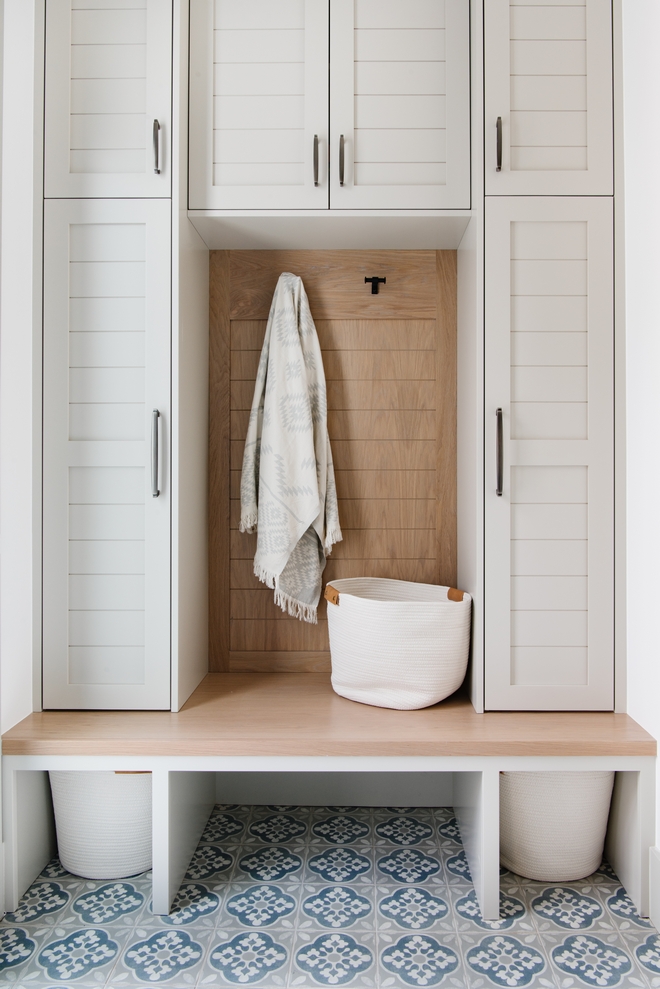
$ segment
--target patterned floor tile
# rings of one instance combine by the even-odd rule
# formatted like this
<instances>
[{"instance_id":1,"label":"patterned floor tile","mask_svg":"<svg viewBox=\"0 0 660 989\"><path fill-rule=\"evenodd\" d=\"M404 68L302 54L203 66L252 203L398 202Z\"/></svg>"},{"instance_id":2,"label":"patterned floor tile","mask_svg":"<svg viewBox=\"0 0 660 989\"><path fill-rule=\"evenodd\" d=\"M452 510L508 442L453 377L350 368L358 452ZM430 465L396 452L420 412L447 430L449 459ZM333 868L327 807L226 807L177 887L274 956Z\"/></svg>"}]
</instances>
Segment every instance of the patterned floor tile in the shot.
<instances>
[{"instance_id":1,"label":"patterned floor tile","mask_svg":"<svg viewBox=\"0 0 660 989\"><path fill-rule=\"evenodd\" d=\"M294 944L290 982L292 986L304 985L331 986L358 985L368 987L377 985L378 958L377 953L377 940L375 932L337 931L309 927L298 930Z\"/></svg>"},{"instance_id":2,"label":"patterned floor tile","mask_svg":"<svg viewBox=\"0 0 660 989\"><path fill-rule=\"evenodd\" d=\"M290 985L289 977L292 955L292 947L295 935L293 929L276 926L266 929L217 929L209 943L204 962L198 976L197 985L257 985L261 987L276 987L282 989Z\"/></svg>"},{"instance_id":3,"label":"patterned floor tile","mask_svg":"<svg viewBox=\"0 0 660 989\"><path fill-rule=\"evenodd\" d=\"M151 873L112 882L74 878L54 859L24 897L17 910L0 921L0 985L9 989L110 989L161 984L174 989L255 985L263 989L347 986L357 989L402 989L419 986L447 989L489 989L500 986L540 989L580 989L596 985L624 989L660 989L660 936L638 913L607 863L593 875L576 883L547 883L526 879L501 870L500 921L483 921L452 808L381 808L218 805L214 810L168 918L151 913Z\"/></svg>"}]
</instances>

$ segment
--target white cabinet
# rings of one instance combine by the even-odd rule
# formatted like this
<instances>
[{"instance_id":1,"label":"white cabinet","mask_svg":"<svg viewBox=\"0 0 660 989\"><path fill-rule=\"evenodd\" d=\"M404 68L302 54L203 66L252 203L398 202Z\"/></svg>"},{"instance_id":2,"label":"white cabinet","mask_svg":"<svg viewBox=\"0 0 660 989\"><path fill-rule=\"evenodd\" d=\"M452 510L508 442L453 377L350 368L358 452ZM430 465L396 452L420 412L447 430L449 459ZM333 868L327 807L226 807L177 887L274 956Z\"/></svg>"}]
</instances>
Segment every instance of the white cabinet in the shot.
<instances>
[{"instance_id":1,"label":"white cabinet","mask_svg":"<svg viewBox=\"0 0 660 989\"><path fill-rule=\"evenodd\" d=\"M463 0L311 0L283 0L275 4L260 0L196 0L191 9L190 154L190 208L195 209L335 209L470 208L469 110L469 3Z\"/></svg>"},{"instance_id":2,"label":"white cabinet","mask_svg":"<svg viewBox=\"0 0 660 989\"><path fill-rule=\"evenodd\" d=\"M486 202L485 507L485 700L487 709L612 709L613 703L613 378L612 200L608 198L520 198L491 198ZM502 409L502 494L497 495L497 409Z\"/></svg>"},{"instance_id":3,"label":"white cabinet","mask_svg":"<svg viewBox=\"0 0 660 989\"><path fill-rule=\"evenodd\" d=\"M487 195L611 195L613 191L612 100L612 5L604 0L485 0L485 183ZM501 171L497 170L498 117L501 121Z\"/></svg>"},{"instance_id":4,"label":"white cabinet","mask_svg":"<svg viewBox=\"0 0 660 989\"><path fill-rule=\"evenodd\" d=\"M118 201L58 200L45 204L44 258L43 697L45 708L170 708L170 492L169 473L170 417L170 201ZM152 432L154 410L158 410L158 465L154 471L155 441Z\"/></svg>"},{"instance_id":5,"label":"white cabinet","mask_svg":"<svg viewBox=\"0 0 660 989\"><path fill-rule=\"evenodd\" d=\"M130 0L102 3L97 0L47 0L46 13L45 146L45 194L46 198L123 197L168 197L171 193L172 7L170 0Z\"/></svg>"},{"instance_id":6,"label":"white cabinet","mask_svg":"<svg viewBox=\"0 0 660 989\"><path fill-rule=\"evenodd\" d=\"M301 208L328 208L328 0L247 0L195 0L191 6L190 108L190 208L296 209Z\"/></svg>"}]
</instances>

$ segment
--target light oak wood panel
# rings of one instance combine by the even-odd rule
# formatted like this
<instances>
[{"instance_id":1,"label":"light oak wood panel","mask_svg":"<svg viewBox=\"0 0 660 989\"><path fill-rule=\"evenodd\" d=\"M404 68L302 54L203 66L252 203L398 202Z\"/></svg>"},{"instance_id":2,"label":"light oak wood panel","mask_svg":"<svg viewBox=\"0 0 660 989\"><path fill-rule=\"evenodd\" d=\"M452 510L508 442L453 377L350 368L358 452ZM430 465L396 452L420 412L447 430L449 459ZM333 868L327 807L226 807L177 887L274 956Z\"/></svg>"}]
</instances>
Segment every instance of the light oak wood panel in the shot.
<instances>
[{"instance_id":1,"label":"light oak wood panel","mask_svg":"<svg viewBox=\"0 0 660 989\"><path fill-rule=\"evenodd\" d=\"M355 529L433 529L436 524L436 499L382 499L341 499L341 524L343 533ZM240 499L231 499L231 528L236 531L239 527L240 513Z\"/></svg>"},{"instance_id":2,"label":"light oak wood panel","mask_svg":"<svg viewBox=\"0 0 660 989\"><path fill-rule=\"evenodd\" d=\"M4 755L136 755L140 756L289 755L568 756L655 756L656 741L627 715L604 712L493 712L477 715L468 699L458 694L430 708L413 711L398 711L355 703L335 694L326 673L284 673L215 674L206 677L178 714L167 712L50 711L32 714L2 736Z\"/></svg>"},{"instance_id":3,"label":"light oak wood panel","mask_svg":"<svg viewBox=\"0 0 660 989\"><path fill-rule=\"evenodd\" d=\"M456 471L447 470L447 464L456 464L457 452L456 386L457 336L457 257L455 252L437 252L437 364L446 371L436 379L437 397L437 452L436 471L437 493L437 554L439 563L438 580L442 585L457 586L457 541L456 537L457 515L457 494Z\"/></svg>"},{"instance_id":4,"label":"light oak wood panel","mask_svg":"<svg viewBox=\"0 0 660 989\"><path fill-rule=\"evenodd\" d=\"M230 671L237 673L330 673L331 669L331 659L329 651L301 651L293 652L289 651L281 652L272 650L267 652L259 651L231 652L230 657Z\"/></svg>"},{"instance_id":5,"label":"light oak wood panel","mask_svg":"<svg viewBox=\"0 0 660 989\"><path fill-rule=\"evenodd\" d=\"M229 251L215 251L210 253L210 304L209 379L210 400L209 411L209 668L214 671L227 670L229 659L229 623L222 603L229 585L230 552L229 546L230 480L228 469L230 453L230 400L229 346L230 326L228 311L229 285Z\"/></svg>"},{"instance_id":6,"label":"light oak wood panel","mask_svg":"<svg viewBox=\"0 0 660 989\"><path fill-rule=\"evenodd\" d=\"M351 380L366 381L391 380L395 381L414 380L436 380L435 350L422 350L410 351L404 349L385 351L323 351L323 360L326 382ZM253 383L256 377L260 356L260 351L245 351L231 350L231 376L234 381L247 380Z\"/></svg>"},{"instance_id":7,"label":"light oak wood panel","mask_svg":"<svg viewBox=\"0 0 660 989\"><path fill-rule=\"evenodd\" d=\"M428 251L231 251L230 319L267 319L278 277L283 271L290 271L302 278L315 320L348 318L353 319L436 319L436 278L434 252ZM378 295L371 295L371 286L364 283L364 277L387 277L387 284L381 287Z\"/></svg>"},{"instance_id":8,"label":"light oak wood panel","mask_svg":"<svg viewBox=\"0 0 660 989\"><path fill-rule=\"evenodd\" d=\"M435 471L366 471L362 470L348 471L335 471L336 485L339 499L380 499L384 498L403 499L427 499L436 497L436 486ZM231 498L240 498L240 471L231 471Z\"/></svg>"},{"instance_id":9,"label":"light oak wood panel","mask_svg":"<svg viewBox=\"0 0 660 989\"><path fill-rule=\"evenodd\" d=\"M331 441L338 440L435 440L437 431L436 415L434 411L339 410L328 412L328 429ZM246 435L249 417L249 410L236 410L231 413L231 439L244 441Z\"/></svg>"},{"instance_id":10,"label":"light oak wood panel","mask_svg":"<svg viewBox=\"0 0 660 989\"><path fill-rule=\"evenodd\" d=\"M336 380L327 382L327 397L329 409L335 410L436 410L436 389L434 381L400 381L382 380L376 381ZM249 410L252 405L254 390L254 381L231 381L231 408L237 410Z\"/></svg>"},{"instance_id":11,"label":"light oak wood panel","mask_svg":"<svg viewBox=\"0 0 660 989\"><path fill-rule=\"evenodd\" d=\"M321 347L323 352L335 350L344 351L431 350L435 348L435 318L424 320L384 318L379 319L349 320L334 319L328 320L314 318ZM231 325L231 350L261 351L266 328L267 320L243 320L233 319Z\"/></svg>"},{"instance_id":12,"label":"light oak wood panel","mask_svg":"<svg viewBox=\"0 0 660 989\"><path fill-rule=\"evenodd\" d=\"M275 608L271 594L251 572L257 537L239 533L240 481L244 442L271 297L278 274L287 268L303 276L322 346L328 398L328 416L344 540L333 549L323 579L364 575L433 583L455 583L455 495L455 449L450 436L455 421L455 255L430 252L232 252L229 263L229 290L224 286L221 303L230 321L230 351L224 353L230 370L230 456L227 464L230 487L229 578L224 593L215 602L216 611L231 629L229 649L222 668L262 670L268 653L279 656L277 669L296 669L280 659L327 651L324 605L319 610L319 626L305 626ZM386 274L389 284L376 296L354 276L361 262L370 274ZM384 290L394 286L386 301Z\"/></svg>"},{"instance_id":13,"label":"light oak wood panel","mask_svg":"<svg viewBox=\"0 0 660 989\"><path fill-rule=\"evenodd\" d=\"M395 441L361 440L335 440L332 444L333 462L337 470L364 470L385 471L432 470L436 468L437 442L429 440ZM243 459L244 440L231 441L231 470L241 471Z\"/></svg>"},{"instance_id":14,"label":"light oak wood panel","mask_svg":"<svg viewBox=\"0 0 660 989\"><path fill-rule=\"evenodd\" d=\"M230 592L230 617L232 621L239 620L252 620L291 621L290 615L275 604L273 592L255 579L255 585L249 589L241 588L233 588ZM327 604L322 596L319 604L318 613L319 620L326 620L326 614Z\"/></svg>"},{"instance_id":15,"label":"light oak wood panel","mask_svg":"<svg viewBox=\"0 0 660 989\"><path fill-rule=\"evenodd\" d=\"M230 647L232 651L299 651L303 650L322 651L329 649L327 621L320 621L317 625L289 618L285 620L256 620L230 621Z\"/></svg>"},{"instance_id":16,"label":"light oak wood panel","mask_svg":"<svg viewBox=\"0 0 660 989\"><path fill-rule=\"evenodd\" d=\"M406 559L437 559L434 530L348 530L351 534L333 547L332 556L333 560ZM249 535L232 530L230 534L231 560L253 559L256 551L256 534Z\"/></svg>"},{"instance_id":17,"label":"light oak wood panel","mask_svg":"<svg viewBox=\"0 0 660 989\"><path fill-rule=\"evenodd\" d=\"M326 583L335 579L355 577L377 577L425 583L434 583L437 566L435 560L403 559L335 560L329 557L324 573L324 582ZM231 560L231 589L251 589L263 587L254 575L252 560Z\"/></svg>"}]
</instances>

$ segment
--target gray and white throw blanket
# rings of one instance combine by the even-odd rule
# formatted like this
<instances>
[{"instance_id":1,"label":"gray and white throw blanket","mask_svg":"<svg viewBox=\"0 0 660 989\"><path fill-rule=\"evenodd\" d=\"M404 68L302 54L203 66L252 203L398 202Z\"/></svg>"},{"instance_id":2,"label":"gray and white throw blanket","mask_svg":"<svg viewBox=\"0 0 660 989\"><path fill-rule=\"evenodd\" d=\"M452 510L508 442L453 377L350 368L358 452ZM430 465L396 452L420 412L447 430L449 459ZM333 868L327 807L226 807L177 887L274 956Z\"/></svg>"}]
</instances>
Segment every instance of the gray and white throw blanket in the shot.
<instances>
[{"instance_id":1,"label":"gray and white throw blanket","mask_svg":"<svg viewBox=\"0 0 660 989\"><path fill-rule=\"evenodd\" d=\"M327 427L326 385L319 342L301 278L286 272L279 277L273 298L258 369L245 446L241 482L241 532L257 532L257 546L253 572L264 584L275 589L274 602L292 616L315 624L325 561L334 543L341 540L333 465Z\"/></svg>"}]
</instances>

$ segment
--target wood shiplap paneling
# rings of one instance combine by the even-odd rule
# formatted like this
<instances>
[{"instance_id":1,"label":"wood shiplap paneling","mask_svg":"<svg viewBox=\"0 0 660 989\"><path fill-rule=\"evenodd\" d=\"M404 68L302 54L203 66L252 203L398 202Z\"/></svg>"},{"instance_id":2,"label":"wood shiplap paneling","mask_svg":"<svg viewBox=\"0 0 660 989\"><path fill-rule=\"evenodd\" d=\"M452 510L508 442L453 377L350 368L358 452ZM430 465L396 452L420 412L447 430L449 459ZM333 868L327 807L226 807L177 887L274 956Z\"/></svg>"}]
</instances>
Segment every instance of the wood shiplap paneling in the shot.
<instances>
[{"instance_id":1,"label":"wood shiplap paneling","mask_svg":"<svg viewBox=\"0 0 660 989\"><path fill-rule=\"evenodd\" d=\"M328 420L335 467L343 539L330 556L323 579L367 575L433 583L455 583L456 562L455 445L455 393L456 272L454 252L248 251L212 254L211 465L211 669L249 672L328 669L328 645L325 603L320 606L317 626L294 621L274 605L272 591L264 587L251 572L257 537L240 533L240 479L244 444L257 366L276 280L287 269L303 277L322 347L328 394ZM374 297L363 277L376 274L389 280Z\"/></svg>"},{"instance_id":2,"label":"wood shiplap paneling","mask_svg":"<svg viewBox=\"0 0 660 989\"><path fill-rule=\"evenodd\" d=\"M230 371L229 363L230 325L228 309L229 303L229 252L216 251L210 253L210 282L209 403L209 668L214 671L227 670L229 662L229 625L226 612L228 596L230 555L229 544L230 476L228 470L230 450Z\"/></svg>"}]
</instances>

